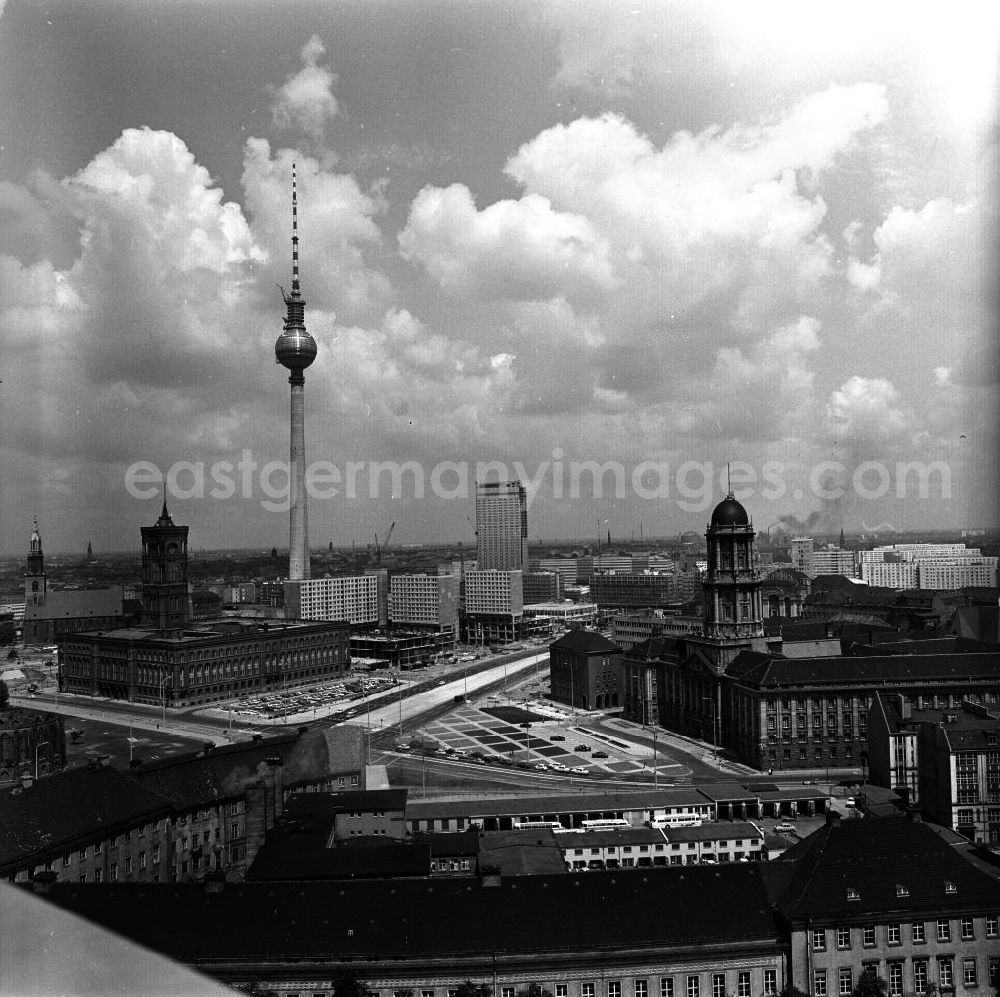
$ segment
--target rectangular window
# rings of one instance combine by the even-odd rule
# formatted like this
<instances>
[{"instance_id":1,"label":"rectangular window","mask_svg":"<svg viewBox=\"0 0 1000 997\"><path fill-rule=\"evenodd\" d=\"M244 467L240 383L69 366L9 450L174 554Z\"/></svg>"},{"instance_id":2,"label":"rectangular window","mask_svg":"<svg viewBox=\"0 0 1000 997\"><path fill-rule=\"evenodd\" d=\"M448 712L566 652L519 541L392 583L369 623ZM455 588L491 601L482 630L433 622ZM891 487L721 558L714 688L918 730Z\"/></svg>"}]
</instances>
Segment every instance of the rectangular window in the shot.
<instances>
[{"instance_id":1,"label":"rectangular window","mask_svg":"<svg viewBox=\"0 0 1000 997\"><path fill-rule=\"evenodd\" d=\"M893 961L888 964L888 992L891 997L901 997L903 990L903 962Z\"/></svg>"},{"instance_id":2,"label":"rectangular window","mask_svg":"<svg viewBox=\"0 0 1000 997\"><path fill-rule=\"evenodd\" d=\"M737 997L751 997L751 975L749 971L740 971L738 974Z\"/></svg>"},{"instance_id":3,"label":"rectangular window","mask_svg":"<svg viewBox=\"0 0 1000 997\"><path fill-rule=\"evenodd\" d=\"M515 991L515 987L501 987L501 997L514 997Z\"/></svg>"},{"instance_id":4,"label":"rectangular window","mask_svg":"<svg viewBox=\"0 0 1000 997\"><path fill-rule=\"evenodd\" d=\"M897 945L901 944L901 927L899 923L889 923L886 928L887 936L887 943L891 945Z\"/></svg>"},{"instance_id":5,"label":"rectangular window","mask_svg":"<svg viewBox=\"0 0 1000 997\"><path fill-rule=\"evenodd\" d=\"M609 981L607 987L607 993L608 997L621 997L621 985L620 981Z\"/></svg>"},{"instance_id":6,"label":"rectangular window","mask_svg":"<svg viewBox=\"0 0 1000 997\"><path fill-rule=\"evenodd\" d=\"M825 951L826 947L825 934L825 930L821 929L814 929L812 932L812 950L815 952L820 952Z\"/></svg>"},{"instance_id":7,"label":"rectangular window","mask_svg":"<svg viewBox=\"0 0 1000 997\"><path fill-rule=\"evenodd\" d=\"M771 969L764 969L764 993L769 995L777 993L777 970Z\"/></svg>"},{"instance_id":8,"label":"rectangular window","mask_svg":"<svg viewBox=\"0 0 1000 997\"><path fill-rule=\"evenodd\" d=\"M118 867L117 863L111 863L110 868L110 878L113 882L118 879Z\"/></svg>"},{"instance_id":9,"label":"rectangular window","mask_svg":"<svg viewBox=\"0 0 1000 997\"><path fill-rule=\"evenodd\" d=\"M838 949L849 949L851 946L851 929L848 927L839 927L837 930L837 945Z\"/></svg>"},{"instance_id":10,"label":"rectangular window","mask_svg":"<svg viewBox=\"0 0 1000 997\"><path fill-rule=\"evenodd\" d=\"M963 977L965 988L976 988L978 985L977 972L977 964L975 958L965 958L963 962Z\"/></svg>"},{"instance_id":11,"label":"rectangular window","mask_svg":"<svg viewBox=\"0 0 1000 997\"><path fill-rule=\"evenodd\" d=\"M950 921L945 919L939 919L937 922L937 934L936 932L937 941L944 942L950 941L951 937Z\"/></svg>"},{"instance_id":12,"label":"rectangular window","mask_svg":"<svg viewBox=\"0 0 1000 997\"><path fill-rule=\"evenodd\" d=\"M961 936L962 940L970 940L974 938L974 920L970 917L963 917L961 920Z\"/></svg>"},{"instance_id":13,"label":"rectangular window","mask_svg":"<svg viewBox=\"0 0 1000 997\"><path fill-rule=\"evenodd\" d=\"M915 959L913 962L913 972L914 992L921 995L927 993L928 973L927 961L923 959Z\"/></svg>"},{"instance_id":14,"label":"rectangular window","mask_svg":"<svg viewBox=\"0 0 1000 997\"><path fill-rule=\"evenodd\" d=\"M674 981L672 977L660 978L660 997L674 997Z\"/></svg>"},{"instance_id":15,"label":"rectangular window","mask_svg":"<svg viewBox=\"0 0 1000 997\"><path fill-rule=\"evenodd\" d=\"M1000 919L996 916L987 916L985 920L985 932L987 938L996 938L1000 932Z\"/></svg>"},{"instance_id":16,"label":"rectangular window","mask_svg":"<svg viewBox=\"0 0 1000 997\"><path fill-rule=\"evenodd\" d=\"M687 997L700 997L700 977L696 975L688 975L686 983L686 989Z\"/></svg>"},{"instance_id":17,"label":"rectangular window","mask_svg":"<svg viewBox=\"0 0 1000 997\"><path fill-rule=\"evenodd\" d=\"M581 997L594 997L595 993L595 983L581 983Z\"/></svg>"},{"instance_id":18,"label":"rectangular window","mask_svg":"<svg viewBox=\"0 0 1000 997\"><path fill-rule=\"evenodd\" d=\"M726 977L724 973L714 973L712 979L712 993L713 997L726 997Z\"/></svg>"},{"instance_id":19,"label":"rectangular window","mask_svg":"<svg viewBox=\"0 0 1000 997\"><path fill-rule=\"evenodd\" d=\"M125 870L126 875L131 874L132 872L132 856L126 856L125 861Z\"/></svg>"},{"instance_id":20,"label":"rectangular window","mask_svg":"<svg viewBox=\"0 0 1000 997\"><path fill-rule=\"evenodd\" d=\"M911 941L914 943L922 943L926 941L925 928L924 922L914 922L911 926Z\"/></svg>"},{"instance_id":21,"label":"rectangular window","mask_svg":"<svg viewBox=\"0 0 1000 997\"><path fill-rule=\"evenodd\" d=\"M568 986L565 984L555 984L555 997L568 997Z\"/></svg>"},{"instance_id":22,"label":"rectangular window","mask_svg":"<svg viewBox=\"0 0 1000 997\"><path fill-rule=\"evenodd\" d=\"M863 927L863 945L866 947L873 947L876 943L876 936L875 927L871 925L867 925Z\"/></svg>"},{"instance_id":23,"label":"rectangular window","mask_svg":"<svg viewBox=\"0 0 1000 997\"><path fill-rule=\"evenodd\" d=\"M853 972L851 968L847 967L842 967L838 970L839 990L839 995L850 995L853 990Z\"/></svg>"},{"instance_id":24,"label":"rectangular window","mask_svg":"<svg viewBox=\"0 0 1000 997\"><path fill-rule=\"evenodd\" d=\"M648 997L648 985L646 980L642 979L643 980L635 980L634 985L634 993L635 997Z\"/></svg>"},{"instance_id":25,"label":"rectangular window","mask_svg":"<svg viewBox=\"0 0 1000 997\"><path fill-rule=\"evenodd\" d=\"M954 985L952 957L940 957L937 959L938 971L938 980L940 988L951 987Z\"/></svg>"},{"instance_id":26,"label":"rectangular window","mask_svg":"<svg viewBox=\"0 0 1000 997\"><path fill-rule=\"evenodd\" d=\"M815 970L813 974L813 993L814 997L827 997L827 977L826 970Z\"/></svg>"}]
</instances>

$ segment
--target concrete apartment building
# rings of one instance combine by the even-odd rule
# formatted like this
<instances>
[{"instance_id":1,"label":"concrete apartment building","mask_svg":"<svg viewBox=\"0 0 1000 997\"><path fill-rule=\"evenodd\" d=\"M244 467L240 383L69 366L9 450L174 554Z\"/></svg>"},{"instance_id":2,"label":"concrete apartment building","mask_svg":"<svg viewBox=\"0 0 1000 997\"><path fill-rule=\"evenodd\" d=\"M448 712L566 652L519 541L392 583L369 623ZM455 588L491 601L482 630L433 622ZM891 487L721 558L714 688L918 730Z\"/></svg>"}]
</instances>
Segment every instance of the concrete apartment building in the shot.
<instances>
[{"instance_id":1,"label":"concrete apartment building","mask_svg":"<svg viewBox=\"0 0 1000 997\"><path fill-rule=\"evenodd\" d=\"M294 580L286 580L283 584L285 599L285 614L287 619L306 620L339 621L354 625L378 625L380 616L379 591L379 578L376 574L357 576L344 576Z\"/></svg>"},{"instance_id":2,"label":"concrete apartment building","mask_svg":"<svg viewBox=\"0 0 1000 997\"><path fill-rule=\"evenodd\" d=\"M677 588L674 575L645 572L639 573L602 570L593 574L590 585L591 598L601 609L619 609L662 608L674 605L678 600Z\"/></svg>"},{"instance_id":3,"label":"concrete apartment building","mask_svg":"<svg viewBox=\"0 0 1000 997\"><path fill-rule=\"evenodd\" d=\"M459 621L459 580L455 575L407 574L394 574L390 580L388 612L390 624L415 629L424 629L443 634L451 634L454 642L458 635Z\"/></svg>"},{"instance_id":4,"label":"concrete apartment building","mask_svg":"<svg viewBox=\"0 0 1000 997\"><path fill-rule=\"evenodd\" d=\"M528 567L527 497L524 487L519 481L501 482L476 482L476 522L478 567L482 570L494 569L505 570L513 569L524 570Z\"/></svg>"},{"instance_id":5,"label":"concrete apartment building","mask_svg":"<svg viewBox=\"0 0 1000 997\"><path fill-rule=\"evenodd\" d=\"M519 638L522 634L524 601L523 597L522 572L518 570L480 569L466 571L464 587L464 627L466 639L471 643L505 642Z\"/></svg>"}]
</instances>

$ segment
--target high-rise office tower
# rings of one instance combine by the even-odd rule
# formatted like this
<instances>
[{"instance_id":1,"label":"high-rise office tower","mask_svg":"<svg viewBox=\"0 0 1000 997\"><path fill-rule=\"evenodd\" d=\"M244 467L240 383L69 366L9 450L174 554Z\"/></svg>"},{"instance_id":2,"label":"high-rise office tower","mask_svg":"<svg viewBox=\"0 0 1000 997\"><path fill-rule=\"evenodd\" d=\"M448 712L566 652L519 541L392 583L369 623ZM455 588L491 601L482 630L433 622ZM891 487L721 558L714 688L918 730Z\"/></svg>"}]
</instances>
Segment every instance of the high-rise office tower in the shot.
<instances>
[{"instance_id":1,"label":"high-rise office tower","mask_svg":"<svg viewBox=\"0 0 1000 997\"><path fill-rule=\"evenodd\" d=\"M476 500L476 526L478 542L478 569L526 570L528 566L527 547L528 543L526 491L520 481L477 483Z\"/></svg>"},{"instance_id":2,"label":"high-rise office tower","mask_svg":"<svg viewBox=\"0 0 1000 997\"><path fill-rule=\"evenodd\" d=\"M308 538L307 501L305 489L304 378L304 369L311 365L317 354L317 344L304 325L305 302L300 293L298 254L296 173L293 163L292 196L292 274L291 293L281 292L287 308L283 331L275 343L276 361L290 370L289 382L291 386L290 453L290 507L289 580L307 579L311 577Z\"/></svg>"}]
</instances>

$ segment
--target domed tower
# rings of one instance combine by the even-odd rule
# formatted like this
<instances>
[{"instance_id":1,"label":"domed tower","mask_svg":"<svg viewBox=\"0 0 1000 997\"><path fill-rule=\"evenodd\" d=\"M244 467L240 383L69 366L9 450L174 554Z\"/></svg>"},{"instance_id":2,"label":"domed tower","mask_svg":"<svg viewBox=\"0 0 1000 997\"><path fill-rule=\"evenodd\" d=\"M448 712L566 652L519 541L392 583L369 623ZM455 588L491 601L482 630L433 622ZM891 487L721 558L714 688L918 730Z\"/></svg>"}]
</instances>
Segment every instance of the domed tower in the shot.
<instances>
[{"instance_id":1,"label":"domed tower","mask_svg":"<svg viewBox=\"0 0 1000 997\"><path fill-rule=\"evenodd\" d=\"M288 576L290 580L307 579L311 576L308 539L307 500L305 488L304 370L314 362L317 352L316 342L305 328L304 319L305 302L301 296L299 278L297 220L297 189L295 165L293 163L292 186L292 273L291 294L281 289L287 310L283 331L275 343L275 354L277 362L290 370L289 382L291 387L290 452L290 547Z\"/></svg>"},{"instance_id":2,"label":"domed tower","mask_svg":"<svg viewBox=\"0 0 1000 997\"><path fill-rule=\"evenodd\" d=\"M189 596L187 578L187 557L188 527L176 525L169 514L165 499L161 514L154 526L141 528L142 546L142 625L160 630L183 629L189 622Z\"/></svg>"},{"instance_id":3,"label":"domed tower","mask_svg":"<svg viewBox=\"0 0 1000 997\"><path fill-rule=\"evenodd\" d=\"M703 586L705 605L704 637L716 640L741 642L764 637L763 616L760 593L761 577L755 565L754 550L754 531L747 512L730 491L714 510L706 532L707 550L707 571Z\"/></svg>"},{"instance_id":4,"label":"domed tower","mask_svg":"<svg viewBox=\"0 0 1000 997\"><path fill-rule=\"evenodd\" d=\"M41 606L45 604L46 598L46 581L42 543L36 517L31 535L26 563L25 584L25 605Z\"/></svg>"}]
</instances>

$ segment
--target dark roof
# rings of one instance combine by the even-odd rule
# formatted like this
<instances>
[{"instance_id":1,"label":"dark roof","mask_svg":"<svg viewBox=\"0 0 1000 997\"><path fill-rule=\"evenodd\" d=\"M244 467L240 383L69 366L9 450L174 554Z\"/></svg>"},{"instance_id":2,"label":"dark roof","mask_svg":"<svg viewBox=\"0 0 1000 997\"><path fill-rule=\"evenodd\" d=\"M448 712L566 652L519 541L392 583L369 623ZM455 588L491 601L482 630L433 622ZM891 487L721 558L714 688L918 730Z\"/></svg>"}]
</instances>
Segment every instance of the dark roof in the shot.
<instances>
[{"instance_id":1,"label":"dark roof","mask_svg":"<svg viewBox=\"0 0 1000 997\"><path fill-rule=\"evenodd\" d=\"M320 781L334 773L359 772L363 766L363 730L357 727L342 725L334 728L311 728L303 733L293 733L214 747L210 750L169 757L159 761L143 763L134 768L131 775L145 787L169 797L177 809L186 809L242 796L246 785L257 778L260 768L270 757L282 759L282 783L286 789L304 783Z\"/></svg>"},{"instance_id":2,"label":"dark roof","mask_svg":"<svg viewBox=\"0 0 1000 997\"><path fill-rule=\"evenodd\" d=\"M558 639L550 644L550 648L596 654L601 653L621 653L622 649L598 632L581 629L572 629Z\"/></svg>"},{"instance_id":3,"label":"dark roof","mask_svg":"<svg viewBox=\"0 0 1000 997\"><path fill-rule=\"evenodd\" d=\"M269 835L269 842L258 853L245 876L246 881L309 881L427 877L430 873L431 850L429 844L414 844L394 842L329 848L306 849L295 838L279 836L272 841Z\"/></svg>"},{"instance_id":4,"label":"dark roof","mask_svg":"<svg viewBox=\"0 0 1000 997\"><path fill-rule=\"evenodd\" d=\"M653 637L635 645L626 652L626 660L643 661L670 660L676 659L678 655L682 654L686 645L683 638L677 637L664 637Z\"/></svg>"},{"instance_id":5,"label":"dark roof","mask_svg":"<svg viewBox=\"0 0 1000 997\"><path fill-rule=\"evenodd\" d=\"M624 828L592 829L570 832L560 832L555 839L561 848L574 847L617 847L627 845L650 844L663 844L665 839L662 832L649 826Z\"/></svg>"},{"instance_id":6,"label":"dark roof","mask_svg":"<svg viewBox=\"0 0 1000 997\"><path fill-rule=\"evenodd\" d=\"M974 867L925 824L918 821L871 817L841 821L832 814L826 825L789 849L779 861L795 863L796 869L776 901L793 923L809 918L824 922L849 921L881 914L892 914L899 920L984 907L994 910L997 902L997 883ZM856 891L858 899L848 899L851 890ZM902 887L908 895L900 895L896 887Z\"/></svg>"},{"instance_id":7,"label":"dark roof","mask_svg":"<svg viewBox=\"0 0 1000 997\"><path fill-rule=\"evenodd\" d=\"M212 961L336 960L367 955L420 959L482 953L485 944L499 952L536 954L545 950L596 952L646 945L686 947L708 942L775 945L780 933L757 862L721 867L689 867L671 872L636 870L506 878L493 887L472 878L323 883L226 883L220 893L207 892L201 884L54 884L47 899L133 940L189 964ZM570 916L575 911L592 912L587 916Z\"/></svg>"},{"instance_id":8,"label":"dark roof","mask_svg":"<svg viewBox=\"0 0 1000 997\"><path fill-rule=\"evenodd\" d=\"M430 846L431 858L459 856L476 856L479 851L480 836L477 829L472 828L465 831L457 832L418 832L411 835L412 843Z\"/></svg>"},{"instance_id":9,"label":"dark roof","mask_svg":"<svg viewBox=\"0 0 1000 997\"><path fill-rule=\"evenodd\" d=\"M749 526L749 517L744 507L730 494L717 505L712 513L711 526Z\"/></svg>"},{"instance_id":10,"label":"dark roof","mask_svg":"<svg viewBox=\"0 0 1000 997\"><path fill-rule=\"evenodd\" d=\"M763 830L749 822L728 822L718 823L712 822L696 826L669 828L664 829L665 836L671 842L688 842L742 839L751 838L763 838Z\"/></svg>"},{"instance_id":11,"label":"dark roof","mask_svg":"<svg viewBox=\"0 0 1000 997\"><path fill-rule=\"evenodd\" d=\"M137 784L122 772L112 767L86 765L39 779L27 790L10 790L0 795L0 868L8 868L33 855L68 850L77 844L104 838L116 828L157 819L169 813L171 803L168 799Z\"/></svg>"},{"instance_id":12,"label":"dark roof","mask_svg":"<svg viewBox=\"0 0 1000 997\"><path fill-rule=\"evenodd\" d=\"M870 655L855 657L824 657L787 659L753 651L742 651L726 669L726 673L749 685L779 687L808 685L817 683L844 686L886 681L906 683L914 680L960 678L995 678L1000 672L1000 652L963 654Z\"/></svg>"},{"instance_id":13,"label":"dark roof","mask_svg":"<svg viewBox=\"0 0 1000 997\"><path fill-rule=\"evenodd\" d=\"M558 875L566 873L566 865L559 845L565 835L556 836L552 829L542 829L499 831L486 833L479 839L479 866L481 870L490 867L498 869L503 876Z\"/></svg>"}]
</instances>

